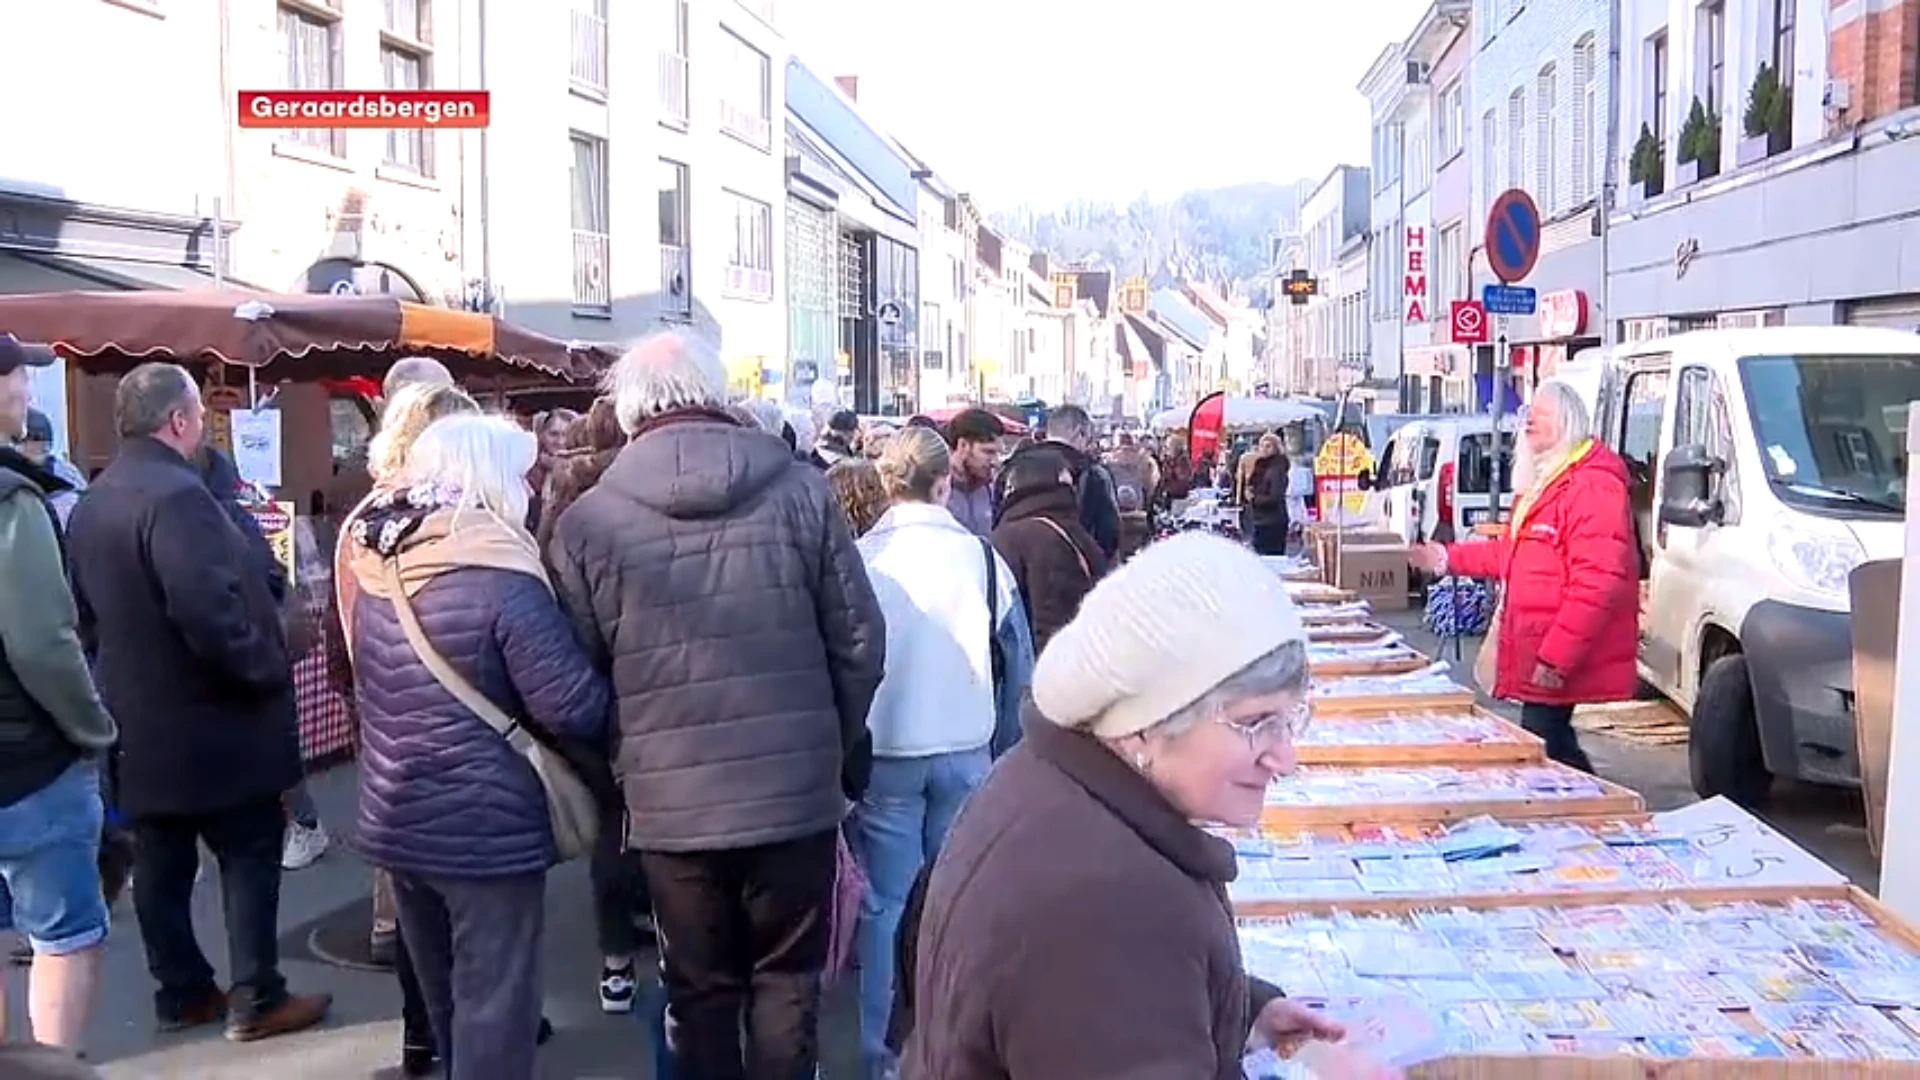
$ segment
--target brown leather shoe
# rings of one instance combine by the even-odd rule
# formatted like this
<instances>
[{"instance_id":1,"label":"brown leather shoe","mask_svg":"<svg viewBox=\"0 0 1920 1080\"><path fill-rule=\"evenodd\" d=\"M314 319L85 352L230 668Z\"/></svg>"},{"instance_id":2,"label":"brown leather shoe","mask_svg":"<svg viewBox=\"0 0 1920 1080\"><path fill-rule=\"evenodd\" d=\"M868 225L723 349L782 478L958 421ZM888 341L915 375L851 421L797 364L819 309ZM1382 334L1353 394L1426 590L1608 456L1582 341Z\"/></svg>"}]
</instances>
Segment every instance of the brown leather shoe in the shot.
<instances>
[{"instance_id":1,"label":"brown leather shoe","mask_svg":"<svg viewBox=\"0 0 1920 1080\"><path fill-rule=\"evenodd\" d=\"M319 1024L327 1016L332 1000L331 994L312 994L308 995L290 995L274 1008L256 1016L249 1022L232 1022L227 1026L226 1037L232 1042L250 1042L305 1030Z\"/></svg>"},{"instance_id":2,"label":"brown leather shoe","mask_svg":"<svg viewBox=\"0 0 1920 1080\"><path fill-rule=\"evenodd\" d=\"M226 993L216 990L182 1008L180 1012L172 1016L163 1016L158 1019L158 1030L163 1033L176 1033L223 1021L228 1017L228 1002Z\"/></svg>"}]
</instances>

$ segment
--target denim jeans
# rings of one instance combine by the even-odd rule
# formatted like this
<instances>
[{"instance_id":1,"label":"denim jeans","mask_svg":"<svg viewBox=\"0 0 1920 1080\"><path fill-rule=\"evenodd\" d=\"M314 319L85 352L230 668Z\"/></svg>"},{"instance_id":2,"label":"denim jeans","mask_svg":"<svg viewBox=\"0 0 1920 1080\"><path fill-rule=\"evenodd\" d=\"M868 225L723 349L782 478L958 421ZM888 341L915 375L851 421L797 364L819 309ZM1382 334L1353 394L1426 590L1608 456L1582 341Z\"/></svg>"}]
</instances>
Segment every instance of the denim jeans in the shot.
<instances>
[{"instance_id":1,"label":"denim jeans","mask_svg":"<svg viewBox=\"0 0 1920 1080\"><path fill-rule=\"evenodd\" d=\"M97 860L103 820L98 768L92 760L76 761L48 785L0 810L0 929L16 929L27 937L36 952L60 956L98 946L108 934L108 918Z\"/></svg>"},{"instance_id":2,"label":"denim jeans","mask_svg":"<svg viewBox=\"0 0 1920 1080\"><path fill-rule=\"evenodd\" d=\"M533 1075L541 1008L540 952L544 922L545 873L492 878L464 878L395 872L394 881L404 946L408 952L446 1073L453 1080L529 1080Z\"/></svg>"},{"instance_id":3,"label":"denim jeans","mask_svg":"<svg viewBox=\"0 0 1920 1080\"><path fill-rule=\"evenodd\" d=\"M964 800L985 777L991 764L989 749L984 746L976 750L917 758L875 757L872 780L855 817L855 852L869 876L870 888L862 906L856 942L859 971L861 1045L870 1069L887 1058L885 1038L892 1003L896 933L915 877L935 856Z\"/></svg>"}]
</instances>

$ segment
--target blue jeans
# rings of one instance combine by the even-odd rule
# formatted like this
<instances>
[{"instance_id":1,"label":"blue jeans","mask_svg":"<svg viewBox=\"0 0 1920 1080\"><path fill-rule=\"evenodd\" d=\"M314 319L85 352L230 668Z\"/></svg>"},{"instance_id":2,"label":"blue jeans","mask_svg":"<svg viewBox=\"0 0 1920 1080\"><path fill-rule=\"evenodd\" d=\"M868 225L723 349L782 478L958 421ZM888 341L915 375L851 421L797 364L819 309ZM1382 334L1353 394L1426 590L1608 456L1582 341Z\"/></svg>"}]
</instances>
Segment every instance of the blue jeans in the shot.
<instances>
[{"instance_id":1,"label":"blue jeans","mask_svg":"<svg viewBox=\"0 0 1920 1080\"><path fill-rule=\"evenodd\" d=\"M862 1054L872 1063L886 1060L885 1038L894 988L895 940L909 890L923 865L932 862L964 800L985 777L992 762L988 747L975 750L917 758L875 757L870 784L854 818L854 845L871 885L862 904L856 942L859 978Z\"/></svg>"},{"instance_id":2,"label":"blue jeans","mask_svg":"<svg viewBox=\"0 0 1920 1080\"><path fill-rule=\"evenodd\" d=\"M102 943L108 933L108 913L102 893L98 856L104 814L97 763L89 759L75 762L45 787L0 810L0 929L18 929L38 954L63 955L82 951Z\"/></svg>"}]
</instances>

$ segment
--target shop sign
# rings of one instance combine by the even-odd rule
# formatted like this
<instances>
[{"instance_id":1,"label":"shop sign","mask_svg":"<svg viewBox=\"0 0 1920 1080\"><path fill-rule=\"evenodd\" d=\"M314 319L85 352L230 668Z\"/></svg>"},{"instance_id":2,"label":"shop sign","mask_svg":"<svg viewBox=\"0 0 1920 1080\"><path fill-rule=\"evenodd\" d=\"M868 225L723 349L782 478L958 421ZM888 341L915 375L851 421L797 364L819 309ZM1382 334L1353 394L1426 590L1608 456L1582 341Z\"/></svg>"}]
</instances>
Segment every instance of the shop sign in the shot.
<instances>
[{"instance_id":1,"label":"shop sign","mask_svg":"<svg viewBox=\"0 0 1920 1080\"><path fill-rule=\"evenodd\" d=\"M1426 248L1424 227L1407 227L1405 231L1403 288L1405 304L1403 321L1409 324L1426 322L1427 274L1425 263Z\"/></svg>"},{"instance_id":2,"label":"shop sign","mask_svg":"<svg viewBox=\"0 0 1920 1080\"><path fill-rule=\"evenodd\" d=\"M255 503L248 507L275 556L285 570L289 581L297 581L295 549L295 522L296 506L293 502Z\"/></svg>"},{"instance_id":3,"label":"shop sign","mask_svg":"<svg viewBox=\"0 0 1920 1080\"><path fill-rule=\"evenodd\" d=\"M1323 443L1314 460L1314 484L1320 520L1345 524L1355 522L1366 510L1367 494L1358 487L1357 477L1362 471L1371 469L1374 463L1370 452L1356 435L1342 431L1334 434Z\"/></svg>"},{"instance_id":4,"label":"shop sign","mask_svg":"<svg viewBox=\"0 0 1920 1080\"><path fill-rule=\"evenodd\" d=\"M1582 290L1570 289L1542 294L1539 301L1538 313L1542 338L1553 340L1579 337L1585 333L1589 315L1589 306L1586 294Z\"/></svg>"}]
</instances>

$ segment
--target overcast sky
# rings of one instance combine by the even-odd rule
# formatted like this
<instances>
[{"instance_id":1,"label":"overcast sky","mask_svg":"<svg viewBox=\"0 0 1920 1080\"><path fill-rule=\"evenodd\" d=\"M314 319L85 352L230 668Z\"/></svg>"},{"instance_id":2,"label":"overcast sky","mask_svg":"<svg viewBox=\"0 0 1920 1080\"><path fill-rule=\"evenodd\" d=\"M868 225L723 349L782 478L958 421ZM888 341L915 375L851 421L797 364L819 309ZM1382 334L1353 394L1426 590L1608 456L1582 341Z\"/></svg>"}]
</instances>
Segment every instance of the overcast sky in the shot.
<instances>
[{"instance_id":1,"label":"overcast sky","mask_svg":"<svg viewBox=\"0 0 1920 1080\"><path fill-rule=\"evenodd\" d=\"M952 182L996 208L1024 202L1045 206L1076 198L1127 201L1144 190L1161 197L1189 189L1258 180L1317 179L1336 163L1366 164L1369 137L1368 107L1354 87L1383 46L1409 33L1428 0L959 0L780 0L781 19L794 52L819 76L859 75L861 107ZM1103 108L1072 109L1079 102L1106 102Z\"/></svg>"}]
</instances>

